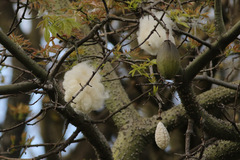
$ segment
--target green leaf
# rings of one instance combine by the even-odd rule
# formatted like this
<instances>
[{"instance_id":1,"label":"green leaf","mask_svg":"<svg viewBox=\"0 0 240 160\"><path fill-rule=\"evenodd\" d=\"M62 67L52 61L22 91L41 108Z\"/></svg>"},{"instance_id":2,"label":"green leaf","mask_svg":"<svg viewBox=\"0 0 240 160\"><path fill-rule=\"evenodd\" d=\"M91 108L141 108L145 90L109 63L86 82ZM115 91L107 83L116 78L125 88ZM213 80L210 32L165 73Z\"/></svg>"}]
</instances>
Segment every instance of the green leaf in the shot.
<instances>
[{"instance_id":1,"label":"green leaf","mask_svg":"<svg viewBox=\"0 0 240 160\"><path fill-rule=\"evenodd\" d=\"M187 28L190 28L188 24L187 23L182 21L178 21L177 23Z\"/></svg>"},{"instance_id":2,"label":"green leaf","mask_svg":"<svg viewBox=\"0 0 240 160\"><path fill-rule=\"evenodd\" d=\"M157 63L156 64L156 59L151 60L150 62L152 65L156 65Z\"/></svg>"},{"instance_id":3,"label":"green leaf","mask_svg":"<svg viewBox=\"0 0 240 160\"><path fill-rule=\"evenodd\" d=\"M158 86L153 86L153 94L155 95L156 94L158 90Z\"/></svg>"},{"instance_id":4,"label":"green leaf","mask_svg":"<svg viewBox=\"0 0 240 160\"><path fill-rule=\"evenodd\" d=\"M45 28L44 33L44 37L46 42L49 42L50 38L50 32L48 28Z\"/></svg>"}]
</instances>

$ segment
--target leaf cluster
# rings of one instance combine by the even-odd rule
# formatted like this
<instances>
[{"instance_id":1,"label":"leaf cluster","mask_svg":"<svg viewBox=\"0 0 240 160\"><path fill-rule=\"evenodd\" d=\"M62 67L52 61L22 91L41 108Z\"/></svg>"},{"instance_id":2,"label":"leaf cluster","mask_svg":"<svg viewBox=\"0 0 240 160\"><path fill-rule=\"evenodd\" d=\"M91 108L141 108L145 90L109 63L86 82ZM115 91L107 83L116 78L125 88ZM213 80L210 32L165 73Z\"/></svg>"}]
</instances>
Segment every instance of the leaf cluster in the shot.
<instances>
[{"instance_id":1,"label":"leaf cluster","mask_svg":"<svg viewBox=\"0 0 240 160\"><path fill-rule=\"evenodd\" d=\"M43 20L36 26L38 27L42 27L40 28L44 29L44 37L47 42L49 42L51 36L56 37L57 37L57 34L61 35L65 35L66 37L70 37L74 35L74 29L80 29L81 25L81 24L74 19L74 18L63 15L59 16L60 15L45 15L44 17L43 15Z\"/></svg>"},{"instance_id":2,"label":"leaf cluster","mask_svg":"<svg viewBox=\"0 0 240 160\"><path fill-rule=\"evenodd\" d=\"M23 119L31 112L28 105L27 105L20 103L19 105L15 106L14 106L10 104L9 104L8 108L9 106L11 114L15 119L19 120L22 120Z\"/></svg>"},{"instance_id":3,"label":"leaf cluster","mask_svg":"<svg viewBox=\"0 0 240 160\"><path fill-rule=\"evenodd\" d=\"M126 1L126 2L128 6L125 8L132 10L136 10L142 2L142 0L128 0L130 1Z\"/></svg>"},{"instance_id":4,"label":"leaf cluster","mask_svg":"<svg viewBox=\"0 0 240 160\"><path fill-rule=\"evenodd\" d=\"M147 61L145 61L145 62L138 65L137 64L133 64L131 65L132 69L129 73L132 77L134 76L136 72L145 77L149 78L150 76L148 72L147 71L147 70L149 67L154 65L155 63L156 65L156 59L153 60L147 59Z\"/></svg>"},{"instance_id":5,"label":"leaf cluster","mask_svg":"<svg viewBox=\"0 0 240 160\"><path fill-rule=\"evenodd\" d=\"M139 64L140 65L134 64L131 65L132 70L129 73L133 78L135 74L138 73L143 76L147 78L149 82L153 84L157 82L155 75L154 77L153 73L150 73L146 70L149 70L149 67L153 67L151 66L156 65L156 59L150 60L151 59L146 59L148 60L144 62ZM153 88L153 94L154 94L158 91L158 87L154 85Z\"/></svg>"}]
</instances>

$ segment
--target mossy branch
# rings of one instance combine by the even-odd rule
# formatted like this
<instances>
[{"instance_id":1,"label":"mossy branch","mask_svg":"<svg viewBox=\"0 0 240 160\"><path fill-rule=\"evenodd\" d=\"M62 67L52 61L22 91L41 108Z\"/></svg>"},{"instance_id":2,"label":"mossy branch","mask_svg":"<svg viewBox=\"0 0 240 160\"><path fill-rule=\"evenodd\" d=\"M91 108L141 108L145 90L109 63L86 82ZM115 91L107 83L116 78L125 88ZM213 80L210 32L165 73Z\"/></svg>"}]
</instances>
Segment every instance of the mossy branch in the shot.
<instances>
[{"instance_id":1,"label":"mossy branch","mask_svg":"<svg viewBox=\"0 0 240 160\"><path fill-rule=\"evenodd\" d=\"M104 82L106 89L109 93L110 97L106 100L106 106L110 112L111 113L117 111L117 110L125 105L129 104L131 102L129 98L120 81L121 80L114 80L116 81L112 81ZM114 115L113 118L115 124L119 129L130 121L135 119L139 119L139 116L137 112L134 108L133 105L129 105L127 108ZM110 63L106 63L103 70L106 73L108 73L113 70L113 68ZM113 72L106 77L110 78L108 79L117 78L117 76L115 72Z\"/></svg>"},{"instance_id":2,"label":"mossy branch","mask_svg":"<svg viewBox=\"0 0 240 160\"><path fill-rule=\"evenodd\" d=\"M235 128L231 124L231 123L218 119L209 114L203 107L199 105L200 101L200 100L197 101L195 96L192 91L191 85L189 84L183 84L177 89L183 105L186 110L188 115L194 120L196 124L203 127L205 131L209 133L210 135L221 139L232 140L240 140L240 136ZM227 100L229 104L229 100L225 99L226 98L222 95L224 97L220 97L220 101L224 103L225 105ZM210 105L212 101L208 102L209 99L207 100L204 99L205 105L209 103ZM231 94L235 92L236 91L231 90L231 91L227 93L233 96L236 96ZM240 124L235 124L239 127L240 127ZM215 99L217 103L219 100ZM219 92L224 92L223 90ZM209 92L209 97L211 96ZM214 106L217 108L216 104Z\"/></svg>"},{"instance_id":3,"label":"mossy branch","mask_svg":"<svg viewBox=\"0 0 240 160\"><path fill-rule=\"evenodd\" d=\"M140 155L143 151L148 143L153 142L153 138L151 137L151 133L155 131L150 132L148 127L152 125L151 121L149 121L146 119L140 118L142 119L138 119L131 121L129 121L129 123L122 127L118 134L118 137L115 142L112 151L113 149L113 156L115 160L125 159L134 160L138 160ZM154 126L158 125L156 123Z\"/></svg>"},{"instance_id":4,"label":"mossy branch","mask_svg":"<svg viewBox=\"0 0 240 160\"><path fill-rule=\"evenodd\" d=\"M138 159L139 154L143 152L147 144L153 142L155 129L158 123L157 116L149 118L143 118L134 120L130 120L119 132L119 136L116 141L113 147L113 155L115 159ZM215 109L221 104L228 104L234 101L236 92L236 90L234 90L222 87L218 87L206 92L205 92L198 96L196 98L200 105L202 107L208 110ZM218 138L228 139L235 140L240 136L228 122L220 120L216 118L211 116L211 119L206 119L204 125L206 126L203 128L208 130L209 136L215 136ZM171 131L180 126L186 124L188 117L185 109L182 104L174 107L166 111L161 114L162 121L169 131ZM215 129L211 130L213 126L207 127L212 120L214 121L213 125L216 125ZM221 152L215 154L218 156L222 153ZM209 115L205 111L207 118ZM220 131L224 129L224 133Z\"/></svg>"},{"instance_id":5,"label":"mossy branch","mask_svg":"<svg viewBox=\"0 0 240 160\"><path fill-rule=\"evenodd\" d=\"M239 159L240 153L240 142L235 142L222 140L218 140L220 141L217 141L213 144L209 146L205 149L203 154L202 159L213 160L220 159L230 159L232 160L237 159L235 160Z\"/></svg>"}]
</instances>

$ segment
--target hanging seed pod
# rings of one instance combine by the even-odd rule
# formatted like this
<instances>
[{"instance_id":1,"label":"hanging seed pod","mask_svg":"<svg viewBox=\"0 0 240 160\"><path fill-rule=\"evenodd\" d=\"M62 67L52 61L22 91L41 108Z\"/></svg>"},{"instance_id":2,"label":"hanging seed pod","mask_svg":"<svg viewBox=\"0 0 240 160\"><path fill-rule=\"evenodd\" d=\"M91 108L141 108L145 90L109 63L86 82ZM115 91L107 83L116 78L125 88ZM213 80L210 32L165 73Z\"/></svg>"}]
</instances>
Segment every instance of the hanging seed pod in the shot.
<instances>
[{"instance_id":1,"label":"hanging seed pod","mask_svg":"<svg viewBox=\"0 0 240 160\"><path fill-rule=\"evenodd\" d=\"M175 45L169 40L165 40L161 45L159 51L157 55L157 61L156 59L158 71L160 72L160 75L167 79L172 79L179 71L181 67L180 62L180 56L178 51Z\"/></svg>"},{"instance_id":2,"label":"hanging seed pod","mask_svg":"<svg viewBox=\"0 0 240 160\"><path fill-rule=\"evenodd\" d=\"M156 128L155 133L155 141L157 145L159 148L164 150L168 145L170 141L170 137L168 132L166 128L162 122L159 122Z\"/></svg>"}]
</instances>

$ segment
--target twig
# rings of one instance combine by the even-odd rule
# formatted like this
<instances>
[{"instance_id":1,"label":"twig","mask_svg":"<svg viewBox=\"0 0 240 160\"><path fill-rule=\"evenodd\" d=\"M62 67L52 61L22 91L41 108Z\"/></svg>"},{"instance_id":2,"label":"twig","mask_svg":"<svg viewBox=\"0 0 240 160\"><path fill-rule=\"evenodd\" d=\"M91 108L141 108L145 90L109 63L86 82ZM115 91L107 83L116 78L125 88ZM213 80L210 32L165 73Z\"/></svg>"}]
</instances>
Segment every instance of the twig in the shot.
<instances>
[{"instance_id":1,"label":"twig","mask_svg":"<svg viewBox=\"0 0 240 160\"><path fill-rule=\"evenodd\" d=\"M11 158L3 156L0 156L0 159L3 160L31 160L33 159L29 159L15 158Z\"/></svg>"},{"instance_id":2,"label":"twig","mask_svg":"<svg viewBox=\"0 0 240 160\"><path fill-rule=\"evenodd\" d=\"M57 147L65 143L65 141L62 142L60 142L56 144L57 143L50 143L38 144L24 145L16 145L8 149L8 151L12 150L15 149L13 150L25 148L38 147L54 146L58 146ZM82 139L73 140L72 143L77 143L87 140L84 138L80 138Z\"/></svg>"},{"instance_id":3,"label":"twig","mask_svg":"<svg viewBox=\"0 0 240 160\"><path fill-rule=\"evenodd\" d=\"M105 118L102 120L92 120L89 122L94 123L104 123L116 114L124 109L125 109L129 106L134 102L145 95L145 94L149 93L152 89L150 89L148 90L135 98L129 103L125 105L113 112Z\"/></svg>"},{"instance_id":4,"label":"twig","mask_svg":"<svg viewBox=\"0 0 240 160\"><path fill-rule=\"evenodd\" d=\"M5 129L1 129L0 132L6 132L14 129L21 126L26 124L30 122L38 117L43 113L45 113L50 109L52 109L52 107L48 107L41 109L41 110L38 114L26 121L20 123L12 127Z\"/></svg>"},{"instance_id":5,"label":"twig","mask_svg":"<svg viewBox=\"0 0 240 160\"><path fill-rule=\"evenodd\" d=\"M132 25L124 26L121 28L108 32L105 33L107 34L103 33L100 33L99 36L102 37L106 36L106 35L110 35L123 32L126 31L127 31L132 28L136 28L138 26L135 24L130 24Z\"/></svg>"},{"instance_id":6,"label":"twig","mask_svg":"<svg viewBox=\"0 0 240 160\"><path fill-rule=\"evenodd\" d=\"M62 151L71 143L72 143L72 141L76 138L80 131L81 131L79 127L78 127L70 137L62 144L61 145L50 152L47 153L34 158L32 159L37 160L39 160L49 156L53 154L56 154Z\"/></svg>"},{"instance_id":7,"label":"twig","mask_svg":"<svg viewBox=\"0 0 240 160\"><path fill-rule=\"evenodd\" d=\"M161 119L162 106L164 103L158 92L158 89L157 92L155 94L156 100L157 98L158 108L158 115L159 113L158 118L160 121ZM152 77L150 78L155 78L153 74L154 74L152 64L150 67L149 65L149 70L150 74ZM155 87L157 86L153 84L153 87Z\"/></svg>"},{"instance_id":8,"label":"twig","mask_svg":"<svg viewBox=\"0 0 240 160\"><path fill-rule=\"evenodd\" d=\"M173 31L187 36L188 37L189 37L202 44L208 47L208 48L212 48L212 45L209 43L200 39L195 36L194 36L191 34L187 32L185 32L181 30L177 29L173 29Z\"/></svg>"},{"instance_id":9,"label":"twig","mask_svg":"<svg viewBox=\"0 0 240 160\"><path fill-rule=\"evenodd\" d=\"M103 20L102 23L98 24L95 25L89 33L88 35L81 39L82 40L77 41L75 46L73 46L66 51L66 52L61 58L58 62L53 68L49 76L52 77L54 77L57 73L60 68L65 60L75 49L75 47L77 46L78 47L86 42L90 39L94 37L95 33L103 26L107 23L108 19L107 18Z\"/></svg>"},{"instance_id":10,"label":"twig","mask_svg":"<svg viewBox=\"0 0 240 160\"><path fill-rule=\"evenodd\" d=\"M232 83L228 83L224 81L213 78L206 75L200 75L202 76L198 75L193 79L196 80L205 80L218 85L228 88L236 90L238 89L238 85Z\"/></svg>"},{"instance_id":11,"label":"twig","mask_svg":"<svg viewBox=\"0 0 240 160\"><path fill-rule=\"evenodd\" d=\"M178 49L183 45L186 40L187 42L187 36L185 36L185 37L182 41L177 47ZM187 54L186 54L182 56L181 59L181 60L185 57L186 57ZM188 31L189 34L192 29L191 26Z\"/></svg>"},{"instance_id":12,"label":"twig","mask_svg":"<svg viewBox=\"0 0 240 160\"><path fill-rule=\"evenodd\" d=\"M234 113L233 118L232 120L222 112L222 114L227 121L231 123L231 124L235 129L240 136L240 131L236 123L235 119L236 113L236 109L238 97L239 89L240 89L240 85L239 84L235 95L234 106L234 111L233 115Z\"/></svg>"},{"instance_id":13,"label":"twig","mask_svg":"<svg viewBox=\"0 0 240 160\"><path fill-rule=\"evenodd\" d=\"M34 74L30 71L16 66L5 64L1 64L1 66L9 67L23 72L26 73L30 74L34 76Z\"/></svg>"},{"instance_id":14,"label":"twig","mask_svg":"<svg viewBox=\"0 0 240 160\"><path fill-rule=\"evenodd\" d=\"M190 154L190 147L191 141L191 137L193 133L193 127L194 121L192 119L188 119L188 125L185 136L185 151L186 159L188 159Z\"/></svg>"},{"instance_id":15,"label":"twig","mask_svg":"<svg viewBox=\"0 0 240 160\"><path fill-rule=\"evenodd\" d=\"M32 103L29 103L29 105L34 105L42 99L44 95L42 94L37 100Z\"/></svg>"},{"instance_id":16,"label":"twig","mask_svg":"<svg viewBox=\"0 0 240 160\"><path fill-rule=\"evenodd\" d=\"M26 2L24 10L22 16L19 21L15 26L13 29L13 26L14 24L17 19L17 16L20 8L19 3L20 5L19 1L20 0L18 0L17 5L17 7L14 19L8 33L7 32L8 37L15 29L16 31L16 29L20 24L24 18L24 17L26 13L29 1L30 0L26 0L28 1Z\"/></svg>"},{"instance_id":17,"label":"twig","mask_svg":"<svg viewBox=\"0 0 240 160\"><path fill-rule=\"evenodd\" d=\"M102 0L102 1L104 5L105 10L108 16L109 12L109 9L108 8L105 0Z\"/></svg>"},{"instance_id":18,"label":"twig","mask_svg":"<svg viewBox=\"0 0 240 160\"><path fill-rule=\"evenodd\" d=\"M113 69L104 75L102 76L105 77L109 75L113 72L120 66L120 62L118 62L116 66L113 67Z\"/></svg>"},{"instance_id":19,"label":"twig","mask_svg":"<svg viewBox=\"0 0 240 160\"><path fill-rule=\"evenodd\" d=\"M157 20L157 23L151 31L149 35L144 39L144 41L137 45L135 48L131 49L131 51L136 50L134 49L139 48L139 46L143 45L151 36L154 32L158 33L157 32L156 30L159 24L162 26L164 26L163 22L162 21L162 17L165 15L163 14L164 15L160 18L160 20L158 20L158 19L151 11L145 10L145 11L151 15L155 20ZM165 26L164 28L166 28Z\"/></svg>"},{"instance_id":20,"label":"twig","mask_svg":"<svg viewBox=\"0 0 240 160\"><path fill-rule=\"evenodd\" d=\"M109 20L116 20L124 22L134 23L138 23L139 21L137 19L133 19L121 17L114 15L110 15L108 16Z\"/></svg>"},{"instance_id":21,"label":"twig","mask_svg":"<svg viewBox=\"0 0 240 160\"><path fill-rule=\"evenodd\" d=\"M203 149L201 148L204 148L209 145L213 143L218 139L216 138L212 138L200 144L189 151L190 153L191 158L194 158L200 160L198 158L192 157L192 156L196 154L200 151ZM182 160L185 159L186 155L185 154L181 154L175 153L175 154L180 156L183 157L178 160Z\"/></svg>"}]
</instances>

